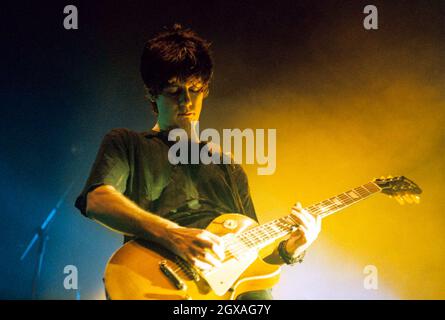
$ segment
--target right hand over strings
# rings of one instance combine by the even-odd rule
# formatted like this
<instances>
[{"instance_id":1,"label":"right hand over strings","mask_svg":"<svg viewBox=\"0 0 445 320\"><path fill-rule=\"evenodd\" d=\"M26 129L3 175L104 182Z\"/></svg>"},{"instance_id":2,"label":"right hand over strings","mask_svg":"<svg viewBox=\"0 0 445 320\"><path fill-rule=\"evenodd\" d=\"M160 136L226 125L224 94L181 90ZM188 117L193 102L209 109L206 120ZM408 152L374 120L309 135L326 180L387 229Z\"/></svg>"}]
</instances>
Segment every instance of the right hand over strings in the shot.
<instances>
[{"instance_id":1,"label":"right hand over strings","mask_svg":"<svg viewBox=\"0 0 445 320\"><path fill-rule=\"evenodd\" d=\"M201 229L175 226L166 228L167 234L166 239L169 249L196 267L201 270L208 270L213 267L219 267L225 258L223 240L218 236L208 231Z\"/></svg>"}]
</instances>

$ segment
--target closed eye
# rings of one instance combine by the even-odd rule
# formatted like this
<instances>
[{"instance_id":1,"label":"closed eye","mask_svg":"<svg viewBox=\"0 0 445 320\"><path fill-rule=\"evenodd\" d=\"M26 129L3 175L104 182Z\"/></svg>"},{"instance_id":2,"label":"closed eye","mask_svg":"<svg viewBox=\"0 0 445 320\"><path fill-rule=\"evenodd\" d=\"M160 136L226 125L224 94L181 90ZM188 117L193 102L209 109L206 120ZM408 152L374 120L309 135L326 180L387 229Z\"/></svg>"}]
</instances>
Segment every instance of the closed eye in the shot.
<instances>
[{"instance_id":1,"label":"closed eye","mask_svg":"<svg viewBox=\"0 0 445 320\"><path fill-rule=\"evenodd\" d=\"M180 93L182 89L181 87L177 86L168 86L170 87L166 87L164 90L165 93L175 95ZM189 91L196 94L201 92L204 90L204 86L200 86L200 87L195 86L189 88Z\"/></svg>"},{"instance_id":2,"label":"closed eye","mask_svg":"<svg viewBox=\"0 0 445 320\"><path fill-rule=\"evenodd\" d=\"M175 86L172 86L165 88L165 92L171 94L175 94L179 92L179 87Z\"/></svg>"}]
</instances>

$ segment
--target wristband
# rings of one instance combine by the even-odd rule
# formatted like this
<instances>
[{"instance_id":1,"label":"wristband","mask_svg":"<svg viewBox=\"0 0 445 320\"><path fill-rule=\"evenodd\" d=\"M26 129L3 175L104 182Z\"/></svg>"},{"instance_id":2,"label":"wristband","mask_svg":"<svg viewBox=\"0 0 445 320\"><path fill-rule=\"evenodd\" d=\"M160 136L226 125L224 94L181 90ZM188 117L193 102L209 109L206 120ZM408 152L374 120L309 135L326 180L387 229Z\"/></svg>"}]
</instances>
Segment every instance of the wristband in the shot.
<instances>
[{"instance_id":1,"label":"wristband","mask_svg":"<svg viewBox=\"0 0 445 320\"><path fill-rule=\"evenodd\" d=\"M288 265L293 265L297 263L302 263L305 255L306 253L306 251L295 257L289 255L285 248L287 241L287 240L281 242L278 247L278 252L283 261Z\"/></svg>"}]
</instances>

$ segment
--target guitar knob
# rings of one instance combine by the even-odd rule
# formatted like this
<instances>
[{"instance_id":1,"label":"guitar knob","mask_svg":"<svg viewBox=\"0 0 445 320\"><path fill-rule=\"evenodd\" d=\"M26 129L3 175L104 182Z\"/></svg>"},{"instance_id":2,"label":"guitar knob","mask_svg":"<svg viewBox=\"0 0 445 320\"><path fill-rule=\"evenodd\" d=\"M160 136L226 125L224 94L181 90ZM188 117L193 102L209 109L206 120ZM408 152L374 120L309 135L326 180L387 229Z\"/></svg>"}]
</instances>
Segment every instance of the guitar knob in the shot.
<instances>
[{"instance_id":1,"label":"guitar knob","mask_svg":"<svg viewBox=\"0 0 445 320\"><path fill-rule=\"evenodd\" d=\"M237 228L238 224L238 222L236 220L232 219L227 219L226 221L225 219L223 226L228 229L232 230L236 228Z\"/></svg>"}]
</instances>

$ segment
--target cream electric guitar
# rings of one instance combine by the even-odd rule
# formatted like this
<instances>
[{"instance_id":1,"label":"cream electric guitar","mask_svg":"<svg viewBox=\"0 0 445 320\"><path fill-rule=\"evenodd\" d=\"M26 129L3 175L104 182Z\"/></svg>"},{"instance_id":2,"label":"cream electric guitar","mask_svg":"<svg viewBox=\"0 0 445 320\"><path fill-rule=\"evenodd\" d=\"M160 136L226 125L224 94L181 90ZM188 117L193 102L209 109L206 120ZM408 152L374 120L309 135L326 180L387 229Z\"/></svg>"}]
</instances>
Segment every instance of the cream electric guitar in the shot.
<instances>
[{"instance_id":1,"label":"cream electric guitar","mask_svg":"<svg viewBox=\"0 0 445 320\"><path fill-rule=\"evenodd\" d=\"M161 246L140 240L134 240L127 243L115 252L107 264L104 278L106 291L110 299L144 299L167 300L181 299L216 300L231 300L245 292L272 288L279 280L281 266L264 263L263 258L269 255L283 239L287 237L297 225L292 214L260 225L255 221L241 214L223 214L212 221L206 230L222 237L225 245L225 260L222 265L203 272L196 269L186 261ZM333 214L374 194L381 192L395 198L401 203L418 203L421 190L415 183L402 176L394 178L390 177L378 179L328 199L305 208L310 213L324 217Z\"/></svg>"}]
</instances>

